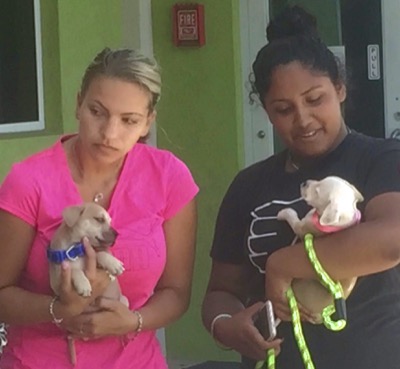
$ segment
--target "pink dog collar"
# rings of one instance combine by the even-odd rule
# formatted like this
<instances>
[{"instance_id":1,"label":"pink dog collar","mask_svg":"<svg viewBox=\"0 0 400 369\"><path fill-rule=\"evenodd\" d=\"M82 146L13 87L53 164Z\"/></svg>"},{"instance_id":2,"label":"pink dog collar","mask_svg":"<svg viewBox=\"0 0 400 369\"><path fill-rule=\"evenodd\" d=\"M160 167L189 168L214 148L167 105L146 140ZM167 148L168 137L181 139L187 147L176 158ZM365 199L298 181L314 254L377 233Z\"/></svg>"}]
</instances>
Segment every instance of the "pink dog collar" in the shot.
<instances>
[{"instance_id":1,"label":"pink dog collar","mask_svg":"<svg viewBox=\"0 0 400 369\"><path fill-rule=\"evenodd\" d=\"M312 216L312 221L315 227L320 231L324 233L333 233L344 229L356 224L360 223L361 217L361 212L357 209L354 216L353 220L347 225L343 226L330 226L326 225L324 226L320 224L319 218L321 217L319 215L315 210Z\"/></svg>"}]
</instances>

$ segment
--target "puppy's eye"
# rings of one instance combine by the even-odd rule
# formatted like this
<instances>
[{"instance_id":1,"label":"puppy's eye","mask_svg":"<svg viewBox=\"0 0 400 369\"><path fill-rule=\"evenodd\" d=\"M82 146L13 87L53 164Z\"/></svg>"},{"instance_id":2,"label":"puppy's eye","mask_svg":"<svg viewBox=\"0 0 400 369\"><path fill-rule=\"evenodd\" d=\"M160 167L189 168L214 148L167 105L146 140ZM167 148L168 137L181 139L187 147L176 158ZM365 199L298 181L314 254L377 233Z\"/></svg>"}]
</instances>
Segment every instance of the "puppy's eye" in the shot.
<instances>
[{"instance_id":1,"label":"puppy's eye","mask_svg":"<svg viewBox=\"0 0 400 369\"><path fill-rule=\"evenodd\" d=\"M93 218L99 223L102 224L106 221L105 220L103 217L97 217Z\"/></svg>"}]
</instances>

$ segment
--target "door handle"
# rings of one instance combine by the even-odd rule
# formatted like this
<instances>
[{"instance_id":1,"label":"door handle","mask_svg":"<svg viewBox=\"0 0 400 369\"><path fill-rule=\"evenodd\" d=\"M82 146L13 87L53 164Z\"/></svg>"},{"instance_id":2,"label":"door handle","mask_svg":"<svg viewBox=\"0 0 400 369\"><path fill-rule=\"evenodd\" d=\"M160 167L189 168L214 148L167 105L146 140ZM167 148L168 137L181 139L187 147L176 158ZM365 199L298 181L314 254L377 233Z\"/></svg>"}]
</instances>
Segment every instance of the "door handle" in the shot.
<instances>
[{"instance_id":1,"label":"door handle","mask_svg":"<svg viewBox=\"0 0 400 369\"><path fill-rule=\"evenodd\" d=\"M265 138L266 134L265 131L261 130L257 132L257 137L261 139Z\"/></svg>"},{"instance_id":2,"label":"door handle","mask_svg":"<svg viewBox=\"0 0 400 369\"><path fill-rule=\"evenodd\" d=\"M400 128L397 128L393 130L390 136L390 138L400 139Z\"/></svg>"}]
</instances>

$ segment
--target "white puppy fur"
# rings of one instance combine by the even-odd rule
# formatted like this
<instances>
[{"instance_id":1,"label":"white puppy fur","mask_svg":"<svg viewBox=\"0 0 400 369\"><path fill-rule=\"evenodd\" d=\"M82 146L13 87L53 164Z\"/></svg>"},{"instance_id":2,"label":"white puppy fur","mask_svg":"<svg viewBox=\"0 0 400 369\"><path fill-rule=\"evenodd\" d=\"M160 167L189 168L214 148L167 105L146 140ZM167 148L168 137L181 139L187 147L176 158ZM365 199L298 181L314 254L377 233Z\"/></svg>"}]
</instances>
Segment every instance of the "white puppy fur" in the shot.
<instances>
[{"instance_id":1,"label":"white puppy fur","mask_svg":"<svg viewBox=\"0 0 400 369\"><path fill-rule=\"evenodd\" d=\"M333 228L340 229L346 228L354 224L357 219L358 210L356 206L357 202L363 201L363 197L357 189L348 182L339 177L333 176L329 176L320 181L309 180L302 184L300 190L303 198L313 209L308 212L304 218L300 220L295 210L290 208L286 208L280 211L277 216L278 219L287 221L297 236L302 239L308 232L318 237ZM292 286L297 299L304 307L317 316L320 314L325 307L333 303L333 299L326 289L317 280L295 279ZM346 298L351 292L356 282L356 278L352 278L340 281ZM319 226L316 226L314 218L316 212L319 220Z\"/></svg>"}]
</instances>

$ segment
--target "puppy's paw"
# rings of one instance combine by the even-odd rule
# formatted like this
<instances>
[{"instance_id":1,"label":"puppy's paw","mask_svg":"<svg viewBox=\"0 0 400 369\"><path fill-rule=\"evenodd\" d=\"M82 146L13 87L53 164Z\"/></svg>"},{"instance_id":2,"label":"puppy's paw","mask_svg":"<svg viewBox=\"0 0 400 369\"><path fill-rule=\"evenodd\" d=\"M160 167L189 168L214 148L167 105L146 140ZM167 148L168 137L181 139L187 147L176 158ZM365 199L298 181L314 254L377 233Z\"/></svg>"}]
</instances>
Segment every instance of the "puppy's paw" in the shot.
<instances>
[{"instance_id":1,"label":"puppy's paw","mask_svg":"<svg viewBox=\"0 0 400 369\"><path fill-rule=\"evenodd\" d=\"M108 276L111 281L115 281L116 279L116 277L108 271L106 271Z\"/></svg>"},{"instance_id":2,"label":"puppy's paw","mask_svg":"<svg viewBox=\"0 0 400 369\"><path fill-rule=\"evenodd\" d=\"M296 211L291 208L287 208L280 210L277 215L277 219L279 220L283 220L287 221L292 218L297 218L297 214Z\"/></svg>"},{"instance_id":3,"label":"puppy's paw","mask_svg":"<svg viewBox=\"0 0 400 369\"><path fill-rule=\"evenodd\" d=\"M97 255L97 262L103 269L107 270L110 274L115 276L118 275L122 274L125 270L122 262L110 254L106 252L98 252Z\"/></svg>"},{"instance_id":4,"label":"puppy's paw","mask_svg":"<svg viewBox=\"0 0 400 369\"><path fill-rule=\"evenodd\" d=\"M108 263L107 268L106 268L108 272L115 276L118 275L122 274L125 270L125 269L122 262L119 260L113 257L113 258L112 262Z\"/></svg>"},{"instance_id":5,"label":"puppy's paw","mask_svg":"<svg viewBox=\"0 0 400 369\"><path fill-rule=\"evenodd\" d=\"M79 295L83 296L84 297L88 297L91 295L92 289L89 280L86 278L79 278L78 280L74 280L74 286Z\"/></svg>"}]
</instances>

